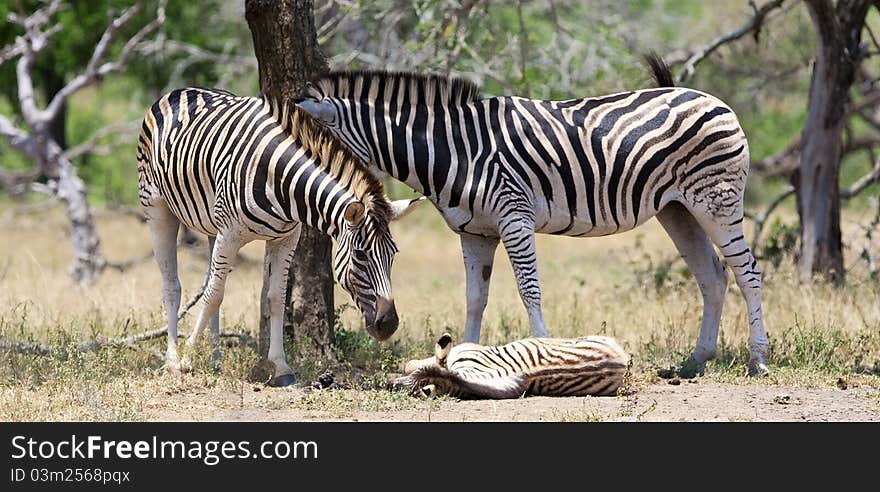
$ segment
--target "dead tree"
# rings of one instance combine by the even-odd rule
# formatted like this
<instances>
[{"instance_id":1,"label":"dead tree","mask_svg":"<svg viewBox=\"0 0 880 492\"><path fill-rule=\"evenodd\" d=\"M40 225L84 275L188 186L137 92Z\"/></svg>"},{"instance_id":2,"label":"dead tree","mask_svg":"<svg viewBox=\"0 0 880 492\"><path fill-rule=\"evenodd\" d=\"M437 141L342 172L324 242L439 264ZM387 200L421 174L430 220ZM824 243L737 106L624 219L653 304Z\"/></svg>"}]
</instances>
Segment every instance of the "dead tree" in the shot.
<instances>
[{"instance_id":1,"label":"dead tree","mask_svg":"<svg viewBox=\"0 0 880 492\"><path fill-rule=\"evenodd\" d=\"M818 36L818 45L811 83L806 121L802 136L803 143L799 168L791 177L797 193L797 203L801 226L801 246L798 264L800 277L807 281L816 273L823 274L829 281L841 282L845 275L840 226L840 199L839 180L843 133L850 91L859 65L866 52L861 46L861 35L871 0L838 0L836 5L830 0L805 0Z\"/></svg>"},{"instance_id":2,"label":"dead tree","mask_svg":"<svg viewBox=\"0 0 880 492\"><path fill-rule=\"evenodd\" d=\"M289 100L297 96L307 81L327 71L328 65L318 46L312 0L245 0L245 15L252 33L259 72L260 86L263 93ZM296 261L291 263L288 289L289 299L285 325L296 327L295 336L311 340L320 355L332 356L329 349L333 338L334 313L333 292L334 282L330 266L332 245L329 237L314 229L304 227L296 251ZM261 356L265 357L268 349L268 316L266 289L269 270L268 263L264 275L259 342Z\"/></svg>"},{"instance_id":3,"label":"dead tree","mask_svg":"<svg viewBox=\"0 0 880 492\"><path fill-rule=\"evenodd\" d=\"M794 186L777 196L762 214L747 214L755 223L755 243L768 217L781 202L791 195L796 195L801 228L798 268L802 280L811 280L817 272L832 282L842 282L845 276L840 226L840 202L857 195L880 179L880 161L874 155L874 149L880 145L880 120L875 109L880 101L880 88L861 62L868 56L880 53L880 45L864 21L871 5L880 8L880 2L870 0L804 0L818 35L818 44L812 75L804 130L779 152L753 164L752 168L771 176L787 176ZM694 71L694 67L723 45L737 40L751 32L756 38L772 12L793 4L791 0L771 0L759 6L752 1L754 16L736 30L718 37L707 45L683 54L674 54L667 59L674 64L683 64L678 81L687 79ZM865 151L869 154L873 168L848 188L839 188L840 162L848 154ZM851 121L860 117L875 133L853 136ZM851 104L850 96L860 70L865 83L859 91L860 100ZM862 31L867 31L875 45L875 52L871 53L861 42Z\"/></svg>"},{"instance_id":4,"label":"dead tree","mask_svg":"<svg viewBox=\"0 0 880 492\"><path fill-rule=\"evenodd\" d=\"M42 108L36 100L32 73L37 55L48 47L50 38L61 29L61 25L53 22L54 15L64 7L59 0L53 0L26 18L12 13L8 20L21 26L24 32L12 45L0 50L0 64L16 59L17 99L23 121L15 121L0 114L0 133L11 145L29 158L34 165L26 171L0 170L0 186L12 196L28 191L41 191L62 202L71 225L71 240L75 255L70 274L76 283L91 283L103 269L114 266L103 257L100 250L100 242L95 229L93 215L87 199L87 190L72 162L73 157L87 151L86 147L78 147L73 153L64 150L63 143L57 140L58 120L71 96L85 88L100 82L107 75L122 69L140 43L164 23L164 11L160 6L156 18L142 28L123 45L113 60L108 61L109 51L120 30L130 22L142 8L141 0L111 19L82 72L58 89ZM38 183L39 179L46 179L46 184ZM97 141L98 135L88 141Z\"/></svg>"}]
</instances>

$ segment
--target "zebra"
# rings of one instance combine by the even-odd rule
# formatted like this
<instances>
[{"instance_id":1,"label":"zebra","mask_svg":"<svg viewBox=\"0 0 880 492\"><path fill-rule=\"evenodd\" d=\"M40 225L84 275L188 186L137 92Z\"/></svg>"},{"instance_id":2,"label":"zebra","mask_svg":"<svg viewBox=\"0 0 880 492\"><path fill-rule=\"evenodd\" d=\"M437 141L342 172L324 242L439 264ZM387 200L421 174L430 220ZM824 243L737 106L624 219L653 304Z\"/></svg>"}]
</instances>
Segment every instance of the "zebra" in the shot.
<instances>
[{"instance_id":1,"label":"zebra","mask_svg":"<svg viewBox=\"0 0 880 492\"><path fill-rule=\"evenodd\" d=\"M296 375L286 362L281 335L288 271L304 223L329 235L337 242L333 265L336 280L349 293L364 316L367 331L378 340L388 339L399 326L392 294L390 270L397 249L387 223L406 214L418 200L388 201L381 182L319 123L294 105L268 97L240 97L219 89L191 87L171 91L155 101L145 114L137 146L139 201L150 228L154 253L162 278L162 296L167 318L166 370L175 374L192 369L188 357L178 357L177 342L181 291L177 265L177 235L181 224L209 237L210 264L199 315L186 344L192 346L208 323L218 358L219 309L232 263L242 245L255 240L264 240L269 267L268 300L270 315L270 345L268 358L274 367L273 385L293 385Z\"/></svg>"},{"instance_id":2,"label":"zebra","mask_svg":"<svg viewBox=\"0 0 880 492\"><path fill-rule=\"evenodd\" d=\"M502 346L484 346L472 343L464 343L453 346L451 334L444 333L435 344L435 357L409 361L404 368L404 376L392 380L391 387L408 389L411 394L425 396L449 395L460 398L480 398L495 399L518 398L524 396L595 396L614 395L621 386L629 367L629 356L612 337L592 336L573 339L531 338L515 341Z\"/></svg>"},{"instance_id":3,"label":"zebra","mask_svg":"<svg viewBox=\"0 0 880 492\"><path fill-rule=\"evenodd\" d=\"M467 307L464 341L478 343L496 248L502 242L512 265L521 299L528 313L532 336L548 336L543 318L534 233L583 237L610 235L630 230L656 216L696 279L704 301L699 337L681 372L702 372L705 361L714 357L728 276L712 245L717 246L733 272L747 305L749 329L749 376L768 374L765 359L770 351L761 308L761 271L742 234L744 188L749 169L748 141L733 111L724 102L705 92L674 86L669 68L658 58L648 58L658 87L571 100L536 100L513 96L482 97L477 85L455 77L382 71L333 72L307 84L297 104L323 122L359 157L379 173L388 173L430 199L453 231L459 233L465 266Z\"/></svg>"}]
</instances>

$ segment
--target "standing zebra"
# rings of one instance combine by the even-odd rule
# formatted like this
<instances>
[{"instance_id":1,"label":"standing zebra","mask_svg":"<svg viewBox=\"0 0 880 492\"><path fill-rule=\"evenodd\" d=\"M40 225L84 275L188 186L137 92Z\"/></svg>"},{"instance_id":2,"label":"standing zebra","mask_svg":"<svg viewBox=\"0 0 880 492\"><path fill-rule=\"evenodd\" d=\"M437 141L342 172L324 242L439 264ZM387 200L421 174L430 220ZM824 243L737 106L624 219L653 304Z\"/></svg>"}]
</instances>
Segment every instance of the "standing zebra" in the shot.
<instances>
[{"instance_id":1,"label":"standing zebra","mask_svg":"<svg viewBox=\"0 0 880 492\"><path fill-rule=\"evenodd\" d=\"M478 343L483 310L486 306L495 250L500 238L507 251L534 336L547 336L541 308L534 236L535 232L571 236L602 236L631 230L656 215L697 280L705 302L700 333L690 361L700 366L714 355L728 277L712 246L718 246L733 271L748 306L751 375L766 373L765 358L769 349L761 312L761 274L743 236L743 194L749 167L748 142L732 110L710 94L673 86L668 68L658 59L650 59L654 75L661 87L583 99L555 101L507 97L481 97L475 84L440 76L366 71L332 73L308 85L298 104L325 123L357 156L421 192L435 204L451 229L460 235L466 271L467 313L464 341Z\"/></svg>"},{"instance_id":2,"label":"standing zebra","mask_svg":"<svg viewBox=\"0 0 880 492\"><path fill-rule=\"evenodd\" d=\"M367 331L381 341L397 330L398 320L392 296L390 269L396 249L387 222L403 215L417 200L388 203L381 183L313 118L291 104L280 103L265 97L239 97L217 89L188 88L173 91L158 99L145 114L138 145L139 198L151 230L154 251L163 279L163 300L168 322L166 368L173 373L188 369L189 361L177 357L178 318L181 292L177 269L176 239L180 223L209 236L210 257L209 277L202 299L202 309L186 345L191 346L209 322L215 347L219 336L219 310L227 277L239 248L256 239L265 240L270 272L268 295L271 333L268 359L274 364L274 385L292 384L296 380L285 358L282 340L282 324L288 269L304 223L330 235L337 241L333 268L337 279L364 315Z\"/></svg>"}]
</instances>

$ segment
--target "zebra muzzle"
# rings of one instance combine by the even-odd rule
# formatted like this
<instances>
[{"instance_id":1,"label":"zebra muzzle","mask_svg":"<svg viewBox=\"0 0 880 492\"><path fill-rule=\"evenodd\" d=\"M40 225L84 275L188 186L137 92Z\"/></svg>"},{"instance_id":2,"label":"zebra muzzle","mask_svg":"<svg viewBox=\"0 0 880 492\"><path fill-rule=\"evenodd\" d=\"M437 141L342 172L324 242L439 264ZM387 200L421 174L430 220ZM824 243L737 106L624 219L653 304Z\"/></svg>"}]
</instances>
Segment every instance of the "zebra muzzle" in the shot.
<instances>
[{"instance_id":1,"label":"zebra muzzle","mask_svg":"<svg viewBox=\"0 0 880 492\"><path fill-rule=\"evenodd\" d=\"M379 296L376 303L376 313L375 320L372 326L368 323L367 330L373 337L380 341L388 339L397 329L399 321L393 299L387 299Z\"/></svg>"}]
</instances>

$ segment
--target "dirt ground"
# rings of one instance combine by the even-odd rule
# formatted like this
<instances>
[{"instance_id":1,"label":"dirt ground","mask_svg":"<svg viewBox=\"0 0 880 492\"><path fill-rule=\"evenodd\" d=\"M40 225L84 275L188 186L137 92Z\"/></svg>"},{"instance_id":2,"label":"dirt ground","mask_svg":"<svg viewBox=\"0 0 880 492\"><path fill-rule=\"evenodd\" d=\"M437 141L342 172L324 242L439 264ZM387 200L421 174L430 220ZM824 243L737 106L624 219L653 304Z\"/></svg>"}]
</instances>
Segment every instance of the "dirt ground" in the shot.
<instances>
[{"instance_id":1,"label":"dirt ground","mask_svg":"<svg viewBox=\"0 0 880 492\"><path fill-rule=\"evenodd\" d=\"M381 393L350 390L329 390L311 391L298 388L246 388L242 391L217 389L185 391L159 397L146 403L147 420L172 421L406 421L419 422L460 421L741 421L880 421L880 391L869 388L806 388L756 384L735 384L698 380L674 384L664 381L645 385L625 397L530 397L521 399L493 401L421 400L407 397L399 401L380 403L384 408L366 410L374 396Z\"/></svg>"}]
</instances>

